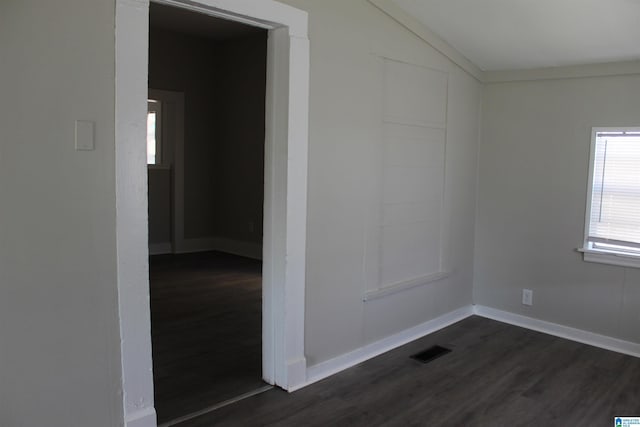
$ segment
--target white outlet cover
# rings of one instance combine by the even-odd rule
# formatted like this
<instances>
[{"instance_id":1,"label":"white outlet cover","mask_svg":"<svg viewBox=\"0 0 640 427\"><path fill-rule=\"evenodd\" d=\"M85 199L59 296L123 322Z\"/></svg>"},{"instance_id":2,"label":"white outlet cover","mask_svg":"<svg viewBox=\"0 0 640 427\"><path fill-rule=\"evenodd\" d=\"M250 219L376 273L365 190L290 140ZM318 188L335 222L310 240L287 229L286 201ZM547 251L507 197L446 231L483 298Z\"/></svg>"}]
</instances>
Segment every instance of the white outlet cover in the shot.
<instances>
[{"instance_id":1,"label":"white outlet cover","mask_svg":"<svg viewBox=\"0 0 640 427\"><path fill-rule=\"evenodd\" d=\"M79 151L90 151L95 149L95 132L94 128L95 126L94 122L90 121L82 120L75 120L75 149Z\"/></svg>"}]
</instances>

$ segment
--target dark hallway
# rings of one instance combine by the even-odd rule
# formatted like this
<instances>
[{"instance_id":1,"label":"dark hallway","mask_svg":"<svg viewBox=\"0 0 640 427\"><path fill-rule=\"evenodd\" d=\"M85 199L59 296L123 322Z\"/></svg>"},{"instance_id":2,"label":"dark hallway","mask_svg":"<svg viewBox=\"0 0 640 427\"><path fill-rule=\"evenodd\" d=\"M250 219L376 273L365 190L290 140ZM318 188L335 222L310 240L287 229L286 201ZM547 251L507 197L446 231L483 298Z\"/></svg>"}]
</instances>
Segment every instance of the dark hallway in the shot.
<instances>
[{"instance_id":1,"label":"dark hallway","mask_svg":"<svg viewBox=\"0 0 640 427\"><path fill-rule=\"evenodd\" d=\"M155 398L159 424L211 406L264 386L261 380L261 261L218 252L204 252L192 254L154 256L150 258L150 278Z\"/></svg>"}]
</instances>

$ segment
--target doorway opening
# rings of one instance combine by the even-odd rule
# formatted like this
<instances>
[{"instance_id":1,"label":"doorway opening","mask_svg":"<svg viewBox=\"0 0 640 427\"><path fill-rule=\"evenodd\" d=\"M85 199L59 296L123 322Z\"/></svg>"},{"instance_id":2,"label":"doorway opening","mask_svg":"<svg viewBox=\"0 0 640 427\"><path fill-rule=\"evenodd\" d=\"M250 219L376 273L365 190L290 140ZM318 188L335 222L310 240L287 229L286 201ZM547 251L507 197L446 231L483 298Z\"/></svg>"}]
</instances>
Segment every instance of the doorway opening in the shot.
<instances>
[{"instance_id":1,"label":"doorway opening","mask_svg":"<svg viewBox=\"0 0 640 427\"><path fill-rule=\"evenodd\" d=\"M307 13L274 0L156 0L157 3L175 6L203 14L245 23L268 30L266 112L262 281L263 294L262 327L262 371L264 381L290 391L300 388L306 383L306 360L304 352L305 273L309 74L309 41L307 35ZM144 1L115 0L115 101L116 227L118 300L121 341L123 415L125 426L156 426L153 390L148 269L148 236L146 148L141 142L145 140L148 93L148 43L149 3Z\"/></svg>"},{"instance_id":2,"label":"doorway opening","mask_svg":"<svg viewBox=\"0 0 640 427\"><path fill-rule=\"evenodd\" d=\"M267 30L166 5L151 3L149 13L149 46L147 136L149 254L149 274L155 406L159 424L168 423L267 388L262 378L262 276L267 47Z\"/></svg>"}]
</instances>

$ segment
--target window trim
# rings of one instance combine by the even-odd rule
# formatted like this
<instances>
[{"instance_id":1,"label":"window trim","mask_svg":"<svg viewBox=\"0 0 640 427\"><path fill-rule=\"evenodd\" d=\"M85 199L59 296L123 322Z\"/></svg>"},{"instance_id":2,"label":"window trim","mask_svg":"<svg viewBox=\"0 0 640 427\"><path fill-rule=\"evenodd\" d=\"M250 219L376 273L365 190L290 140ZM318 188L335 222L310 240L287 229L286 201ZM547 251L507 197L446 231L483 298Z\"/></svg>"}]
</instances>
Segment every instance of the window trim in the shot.
<instances>
[{"instance_id":1,"label":"window trim","mask_svg":"<svg viewBox=\"0 0 640 427\"><path fill-rule=\"evenodd\" d=\"M155 148L156 152L155 157L155 163L148 163L148 157L147 160L147 167L155 169L162 169L168 166L165 162L164 156L162 132L163 120L163 111L162 113L163 106L161 100L149 97L147 101L147 118L149 113L155 113L156 118L155 129Z\"/></svg>"},{"instance_id":2,"label":"window trim","mask_svg":"<svg viewBox=\"0 0 640 427\"><path fill-rule=\"evenodd\" d=\"M609 249L594 248L592 243L589 239L589 233L591 222L591 214L593 194L593 185L595 165L596 143L596 136L598 133L613 132L640 132L640 126L622 127L592 127L591 132L591 139L589 159L589 169L587 187L587 192L583 241L583 247L576 249L583 254L583 261L606 264L625 267L640 268L640 254L634 254L626 252Z\"/></svg>"}]
</instances>

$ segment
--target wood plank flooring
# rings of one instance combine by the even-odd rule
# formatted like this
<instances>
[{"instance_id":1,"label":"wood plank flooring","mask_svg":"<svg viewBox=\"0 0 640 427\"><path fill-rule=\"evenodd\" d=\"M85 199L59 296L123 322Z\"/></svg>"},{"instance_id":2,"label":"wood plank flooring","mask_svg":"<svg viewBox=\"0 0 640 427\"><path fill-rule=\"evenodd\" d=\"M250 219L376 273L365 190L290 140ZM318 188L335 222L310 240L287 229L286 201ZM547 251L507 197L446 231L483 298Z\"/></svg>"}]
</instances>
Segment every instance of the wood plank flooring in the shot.
<instances>
[{"instance_id":1,"label":"wood plank flooring","mask_svg":"<svg viewBox=\"0 0 640 427\"><path fill-rule=\"evenodd\" d=\"M155 256L150 258L150 278L155 405L160 423L191 413L264 386L262 381L261 356L261 265L260 261L214 252L192 254Z\"/></svg>"},{"instance_id":2,"label":"wood plank flooring","mask_svg":"<svg viewBox=\"0 0 640 427\"><path fill-rule=\"evenodd\" d=\"M613 426L613 416L640 416L640 359L608 351L474 316L431 335L380 356L292 394L275 389L180 424L179 427L240 426L451 426L538 426L542 427L567 426ZM427 364L411 360L409 356L436 344L451 348L452 352Z\"/></svg>"}]
</instances>

